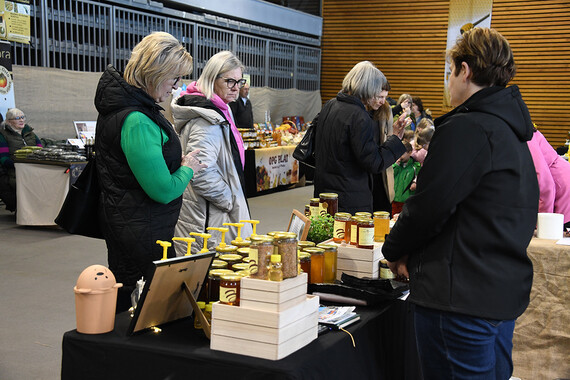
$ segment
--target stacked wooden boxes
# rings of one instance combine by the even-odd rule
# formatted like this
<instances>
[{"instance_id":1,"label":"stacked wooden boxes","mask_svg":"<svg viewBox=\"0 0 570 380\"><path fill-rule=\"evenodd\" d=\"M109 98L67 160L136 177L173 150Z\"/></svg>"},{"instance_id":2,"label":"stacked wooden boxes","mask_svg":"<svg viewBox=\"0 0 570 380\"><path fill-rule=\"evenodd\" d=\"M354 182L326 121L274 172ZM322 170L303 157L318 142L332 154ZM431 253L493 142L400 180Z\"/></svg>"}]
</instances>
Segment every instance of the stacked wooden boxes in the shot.
<instances>
[{"instance_id":1,"label":"stacked wooden boxes","mask_svg":"<svg viewBox=\"0 0 570 380\"><path fill-rule=\"evenodd\" d=\"M338 248L337 265L337 279L340 280L343 272L350 275L361 278L365 277L375 279L379 277L379 261L384 258L381 251L382 245L384 243L378 243L376 242L373 249L358 248L354 245L340 244Z\"/></svg>"},{"instance_id":2,"label":"stacked wooden boxes","mask_svg":"<svg viewBox=\"0 0 570 380\"><path fill-rule=\"evenodd\" d=\"M307 295L307 274L303 273L296 277L277 282L242 277L240 293L240 306L231 306L219 303L214 304L212 314L211 349L234 353L272 360L279 360L298 350L317 338L318 332L318 315L319 297Z\"/></svg>"}]
</instances>

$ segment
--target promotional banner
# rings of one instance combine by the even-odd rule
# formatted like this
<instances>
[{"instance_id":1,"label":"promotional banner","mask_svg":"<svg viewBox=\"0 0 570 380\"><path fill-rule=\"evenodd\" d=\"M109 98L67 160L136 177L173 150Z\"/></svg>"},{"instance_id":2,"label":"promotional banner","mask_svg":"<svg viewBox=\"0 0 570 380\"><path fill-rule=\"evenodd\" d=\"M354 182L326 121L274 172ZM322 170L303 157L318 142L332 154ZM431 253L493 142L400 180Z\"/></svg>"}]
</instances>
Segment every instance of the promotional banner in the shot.
<instances>
[{"instance_id":1,"label":"promotional banner","mask_svg":"<svg viewBox=\"0 0 570 380\"><path fill-rule=\"evenodd\" d=\"M469 30L474 27L491 27L492 0L456 0L450 2L448 20L448 30L446 51L454 46L457 40L464 32ZM444 99L443 101L444 107L451 107L447 85L449 77L451 74L449 64L446 59L445 65L444 86Z\"/></svg>"},{"instance_id":2,"label":"promotional banner","mask_svg":"<svg viewBox=\"0 0 570 380\"><path fill-rule=\"evenodd\" d=\"M14 1L0 0L0 39L28 44L30 41L30 4L29 0L22 0Z\"/></svg>"},{"instance_id":3,"label":"promotional banner","mask_svg":"<svg viewBox=\"0 0 570 380\"><path fill-rule=\"evenodd\" d=\"M281 147L276 147L260 149L255 149L256 175L256 188L257 192L271 189L281 185L287 185L297 183L299 179L299 165L297 160L293 158L292 154L296 146L283 146Z\"/></svg>"},{"instance_id":4,"label":"promotional banner","mask_svg":"<svg viewBox=\"0 0 570 380\"><path fill-rule=\"evenodd\" d=\"M14 92L14 86L12 72L12 64L11 47L10 43L4 41L0 41L0 112L4 120L6 117L6 111L10 108L15 107Z\"/></svg>"}]
</instances>

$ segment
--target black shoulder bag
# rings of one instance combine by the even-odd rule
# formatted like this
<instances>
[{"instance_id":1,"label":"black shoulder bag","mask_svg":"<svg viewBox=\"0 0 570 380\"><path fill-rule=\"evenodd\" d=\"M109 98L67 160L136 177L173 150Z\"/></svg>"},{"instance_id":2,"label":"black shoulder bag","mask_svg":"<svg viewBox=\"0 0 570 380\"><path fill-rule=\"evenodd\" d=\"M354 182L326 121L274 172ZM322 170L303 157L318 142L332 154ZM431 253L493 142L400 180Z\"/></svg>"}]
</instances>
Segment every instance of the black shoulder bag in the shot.
<instances>
[{"instance_id":1,"label":"black shoulder bag","mask_svg":"<svg viewBox=\"0 0 570 380\"><path fill-rule=\"evenodd\" d=\"M315 124L311 123L308 127L303 138L296 147L293 153L293 157L299 161L309 166L314 168L315 166L314 147L315 149Z\"/></svg>"},{"instance_id":2,"label":"black shoulder bag","mask_svg":"<svg viewBox=\"0 0 570 380\"><path fill-rule=\"evenodd\" d=\"M89 161L76 181L70 188L65 200L59 213L55 220L55 223L71 234L76 234L94 238L104 238L100 229L98 213L100 192L95 161L95 157Z\"/></svg>"}]
</instances>

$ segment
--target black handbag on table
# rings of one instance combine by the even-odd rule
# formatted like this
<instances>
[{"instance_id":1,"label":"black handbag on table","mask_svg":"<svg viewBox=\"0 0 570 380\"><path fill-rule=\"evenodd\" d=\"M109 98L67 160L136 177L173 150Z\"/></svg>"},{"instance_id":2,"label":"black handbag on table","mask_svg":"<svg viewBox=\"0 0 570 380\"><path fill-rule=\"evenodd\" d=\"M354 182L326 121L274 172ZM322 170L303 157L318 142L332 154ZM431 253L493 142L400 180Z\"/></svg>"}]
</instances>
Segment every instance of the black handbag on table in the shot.
<instances>
[{"instance_id":1,"label":"black handbag on table","mask_svg":"<svg viewBox=\"0 0 570 380\"><path fill-rule=\"evenodd\" d=\"M293 157L299 161L309 166L314 168L315 166L314 147L315 149L315 129L314 124L310 124L307 129L303 138L299 143L295 149L293 153Z\"/></svg>"},{"instance_id":2,"label":"black handbag on table","mask_svg":"<svg viewBox=\"0 0 570 380\"><path fill-rule=\"evenodd\" d=\"M87 164L74 184L70 186L69 191L57 217L56 216L55 223L71 234L76 234L94 238L104 238L99 225L99 219L98 214L100 191L95 163L95 159L91 159Z\"/></svg>"}]
</instances>

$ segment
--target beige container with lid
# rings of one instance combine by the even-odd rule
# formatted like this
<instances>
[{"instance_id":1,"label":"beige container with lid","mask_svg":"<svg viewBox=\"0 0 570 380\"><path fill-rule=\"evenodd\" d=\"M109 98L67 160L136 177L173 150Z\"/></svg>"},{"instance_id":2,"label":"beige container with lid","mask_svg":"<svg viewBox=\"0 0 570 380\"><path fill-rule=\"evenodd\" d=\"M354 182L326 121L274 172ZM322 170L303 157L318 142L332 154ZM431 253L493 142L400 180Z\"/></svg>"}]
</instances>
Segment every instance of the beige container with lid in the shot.
<instances>
[{"instance_id":1,"label":"beige container with lid","mask_svg":"<svg viewBox=\"0 0 570 380\"><path fill-rule=\"evenodd\" d=\"M117 283L114 275L108 268L102 265L93 265L86 268L80 275L74 288L75 296L77 332L87 334L100 334L109 332L114 329L115 316L118 288L122 287L123 283Z\"/></svg>"}]
</instances>

